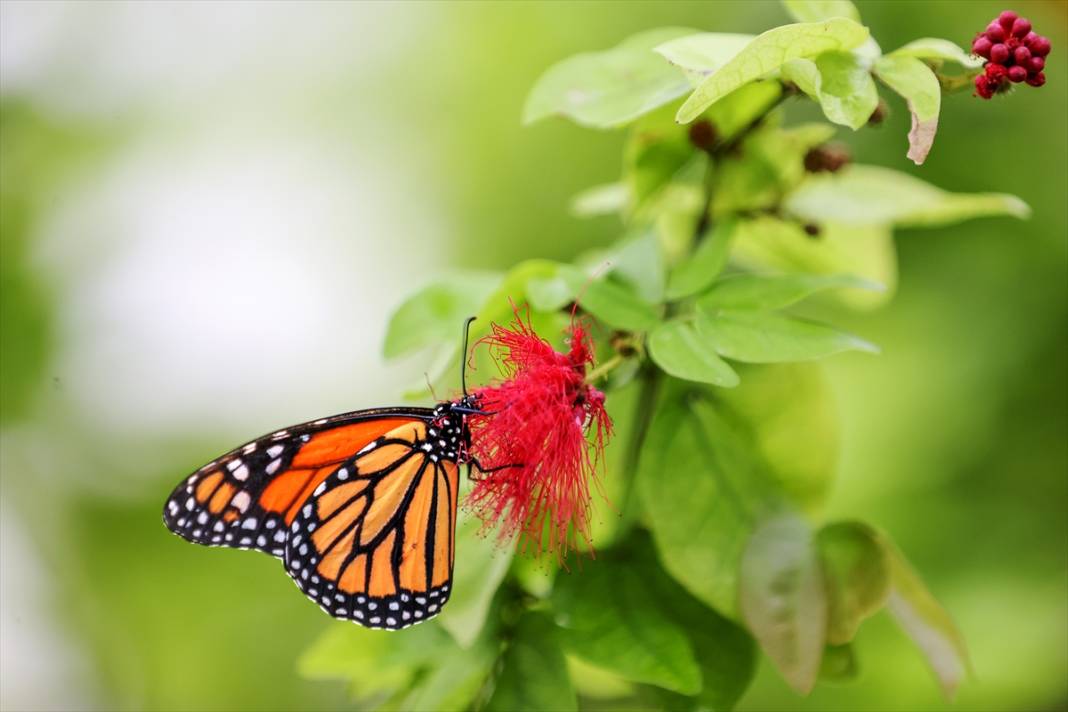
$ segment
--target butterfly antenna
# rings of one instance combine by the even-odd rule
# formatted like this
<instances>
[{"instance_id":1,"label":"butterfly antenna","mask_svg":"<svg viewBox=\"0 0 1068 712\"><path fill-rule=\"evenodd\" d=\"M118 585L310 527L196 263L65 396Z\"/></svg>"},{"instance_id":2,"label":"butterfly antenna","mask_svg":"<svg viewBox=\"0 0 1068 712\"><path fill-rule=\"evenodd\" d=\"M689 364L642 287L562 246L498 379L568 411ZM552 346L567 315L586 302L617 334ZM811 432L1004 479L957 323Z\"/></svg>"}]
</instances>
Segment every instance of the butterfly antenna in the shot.
<instances>
[{"instance_id":1,"label":"butterfly antenna","mask_svg":"<svg viewBox=\"0 0 1068 712\"><path fill-rule=\"evenodd\" d=\"M429 376L428 372L424 372L424 378L429 391L431 395L434 400L438 400L435 390Z\"/></svg>"},{"instance_id":2,"label":"butterfly antenna","mask_svg":"<svg viewBox=\"0 0 1068 712\"><path fill-rule=\"evenodd\" d=\"M467 359L470 331L470 326L478 317L472 316L465 320L462 352L461 357L461 384L463 393L465 397L468 395L466 384L466 373Z\"/></svg>"}]
</instances>

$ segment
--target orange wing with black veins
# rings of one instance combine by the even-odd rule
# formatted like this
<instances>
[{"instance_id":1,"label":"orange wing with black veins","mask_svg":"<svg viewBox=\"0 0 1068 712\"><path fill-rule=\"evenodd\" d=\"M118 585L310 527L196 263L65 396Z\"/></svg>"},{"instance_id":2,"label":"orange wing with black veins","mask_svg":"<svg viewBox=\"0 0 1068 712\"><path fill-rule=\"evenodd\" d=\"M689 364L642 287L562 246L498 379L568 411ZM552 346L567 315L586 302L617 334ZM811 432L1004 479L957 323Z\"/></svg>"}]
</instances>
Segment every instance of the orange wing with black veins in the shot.
<instances>
[{"instance_id":1,"label":"orange wing with black veins","mask_svg":"<svg viewBox=\"0 0 1068 712\"><path fill-rule=\"evenodd\" d=\"M331 615L376 628L403 628L436 615L449 597L453 566L459 473L455 461L434 457L427 441L427 424L402 424L381 436L318 483L291 522L285 558L287 569L303 592Z\"/></svg>"}]
</instances>

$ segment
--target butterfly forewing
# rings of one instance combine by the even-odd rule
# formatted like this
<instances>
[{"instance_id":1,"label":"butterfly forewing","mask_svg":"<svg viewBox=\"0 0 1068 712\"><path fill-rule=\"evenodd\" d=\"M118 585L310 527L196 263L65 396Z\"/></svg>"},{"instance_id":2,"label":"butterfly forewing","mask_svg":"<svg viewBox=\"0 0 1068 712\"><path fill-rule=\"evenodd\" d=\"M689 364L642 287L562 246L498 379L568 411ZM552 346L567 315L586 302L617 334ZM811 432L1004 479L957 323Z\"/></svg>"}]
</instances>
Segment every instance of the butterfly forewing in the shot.
<instances>
[{"instance_id":1,"label":"butterfly forewing","mask_svg":"<svg viewBox=\"0 0 1068 712\"><path fill-rule=\"evenodd\" d=\"M301 505L311 492L347 459L389 430L405 424L421 424L432 416L429 409L359 411L318 420L278 431L252 441L213 461L188 477L175 489L164 508L164 522L173 533L198 544L260 550L278 557L283 557L289 526Z\"/></svg>"}]
</instances>

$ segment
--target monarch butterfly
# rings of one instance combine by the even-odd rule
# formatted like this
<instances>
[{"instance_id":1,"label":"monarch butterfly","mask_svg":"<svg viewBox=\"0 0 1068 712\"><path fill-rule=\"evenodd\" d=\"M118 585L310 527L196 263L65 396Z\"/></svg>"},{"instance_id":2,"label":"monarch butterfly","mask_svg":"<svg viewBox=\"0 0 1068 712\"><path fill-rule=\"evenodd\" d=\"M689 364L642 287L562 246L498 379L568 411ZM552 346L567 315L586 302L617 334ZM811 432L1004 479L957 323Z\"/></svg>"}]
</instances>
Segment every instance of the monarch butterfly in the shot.
<instances>
[{"instance_id":1,"label":"monarch butterfly","mask_svg":"<svg viewBox=\"0 0 1068 712\"><path fill-rule=\"evenodd\" d=\"M372 628L401 629L436 616L451 595L460 464L479 464L468 454L471 438L466 417L483 413L464 385L464 397L429 408L383 408L355 411L279 430L250 442L210 462L180 483L165 504L163 519L170 531L196 544L258 550L280 558L301 591L332 616Z\"/></svg>"}]
</instances>

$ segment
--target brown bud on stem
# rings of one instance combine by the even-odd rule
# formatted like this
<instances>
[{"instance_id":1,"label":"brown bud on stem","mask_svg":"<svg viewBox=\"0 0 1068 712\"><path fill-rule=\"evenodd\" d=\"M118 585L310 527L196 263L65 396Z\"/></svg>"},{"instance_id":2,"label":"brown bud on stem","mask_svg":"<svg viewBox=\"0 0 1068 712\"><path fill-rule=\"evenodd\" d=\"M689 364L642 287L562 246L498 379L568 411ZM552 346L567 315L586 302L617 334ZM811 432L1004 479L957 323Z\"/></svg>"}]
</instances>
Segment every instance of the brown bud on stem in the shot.
<instances>
[{"instance_id":1,"label":"brown bud on stem","mask_svg":"<svg viewBox=\"0 0 1068 712\"><path fill-rule=\"evenodd\" d=\"M836 172L846 165L851 161L851 155L846 145L835 143L829 143L809 149L804 158L804 164L805 170L811 173L826 172Z\"/></svg>"}]
</instances>

